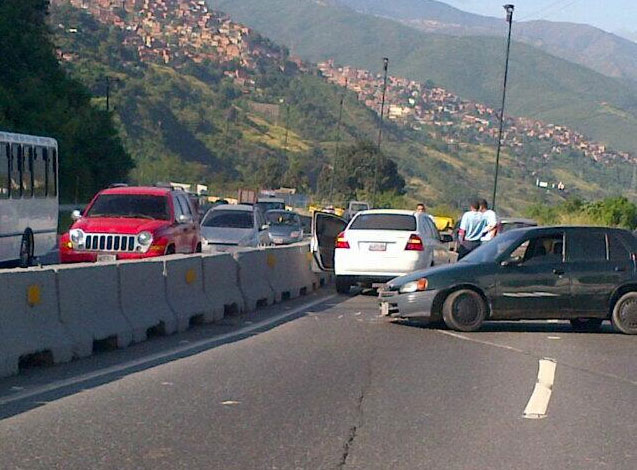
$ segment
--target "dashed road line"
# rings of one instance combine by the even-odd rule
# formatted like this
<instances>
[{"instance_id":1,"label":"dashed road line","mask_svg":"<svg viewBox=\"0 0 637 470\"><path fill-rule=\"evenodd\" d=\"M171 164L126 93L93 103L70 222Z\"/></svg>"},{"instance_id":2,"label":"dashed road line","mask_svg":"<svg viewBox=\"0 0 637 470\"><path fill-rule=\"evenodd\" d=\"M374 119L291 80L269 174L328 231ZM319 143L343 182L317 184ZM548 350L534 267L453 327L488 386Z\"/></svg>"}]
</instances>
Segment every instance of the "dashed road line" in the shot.
<instances>
[{"instance_id":1,"label":"dashed road line","mask_svg":"<svg viewBox=\"0 0 637 470\"><path fill-rule=\"evenodd\" d=\"M532 394L523 413L523 417L527 419L540 419L546 417L549 403L551 397L557 363L554 359L546 358L539 360L539 364L537 380Z\"/></svg>"}]
</instances>

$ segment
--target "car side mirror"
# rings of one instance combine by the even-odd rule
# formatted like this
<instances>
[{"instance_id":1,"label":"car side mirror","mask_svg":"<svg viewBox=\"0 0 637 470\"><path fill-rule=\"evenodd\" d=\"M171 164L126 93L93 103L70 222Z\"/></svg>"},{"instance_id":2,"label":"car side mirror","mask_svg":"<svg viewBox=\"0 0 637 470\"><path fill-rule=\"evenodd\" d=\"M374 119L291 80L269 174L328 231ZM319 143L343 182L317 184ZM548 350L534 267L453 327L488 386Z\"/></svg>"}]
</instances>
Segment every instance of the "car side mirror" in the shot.
<instances>
[{"instance_id":1,"label":"car side mirror","mask_svg":"<svg viewBox=\"0 0 637 470\"><path fill-rule=\"evenodd\" d=\"M193 217L185 214L182 214L178 216L177 221L180 224L188 224L193 222Z\"/></svg>"},{"instance_id":2,"label":"car side mirror","mask_svg":"<svg viewBox=\"0 0 637 470\"><path fill-rule=\"evenodd\" d=\"M441 242L444 243L452 243L453 241L453 237L449 234L441 234Z\"/></svg>"},{"instance_id":3,"label":"car side mirror","mask_svg":"<svg viewBox=\"0 0 637 470\"><path fill-rule=\"evenodd\" d=\"M71 214L71 219L74 221L76 221L82 218L82 213L81 211L76 209L77 210L73 210Z\"/></svg>"},{"instance_id":4,"label":"car side mirror","mask_svg":"<svg viewBox=\"0 0 637 470\"><path fill-rule=\"evenodd\" d=\"M263 231L268 229L269 227L269 225L267 224L265 224L260 227L260 231Z\"/></svg>"}]
</instances>

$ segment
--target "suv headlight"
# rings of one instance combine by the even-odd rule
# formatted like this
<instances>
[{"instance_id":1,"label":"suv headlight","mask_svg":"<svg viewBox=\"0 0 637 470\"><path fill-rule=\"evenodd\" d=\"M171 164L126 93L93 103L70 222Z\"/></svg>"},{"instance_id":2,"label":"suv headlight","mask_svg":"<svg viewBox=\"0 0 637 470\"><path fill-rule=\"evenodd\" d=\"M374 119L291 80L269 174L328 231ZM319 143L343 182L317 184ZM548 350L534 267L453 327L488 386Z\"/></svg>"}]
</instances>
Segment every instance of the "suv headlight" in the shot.
<instances>
[{"instance_id":1,"label":"suv headlight","mask_svg":"<svg viewBox=\"0 0 637 470\"><path fill-rule=\"evenodd\" d=\"M69 233L70 240L76 245L80 245L84 244L85 239L85 235L83 231L80 229L71 229Z\"/></svg>"},{"instance_id":2,"label":"suv headlight","mask_svg":"<svg viewBox=\"0 0 637 470\"><path fill-rule=\"evenodd\" d=\"M399 290L400 293L412 293L418 291L423 291L427 289L428 283L427 278L421 278L421 279L414 281L409 282L401 286Z\"/></svg>"},{"instance_id":3,"label":"suv headlight","mask_svg":"<svg viewBox=\"0 0 637 470\"><path fill-rule=\"evenodd\" d=\"M137 239L137 240L140 245L145 247L150 245L152 242L153 237L151 233L147 231L143 231L138 234Z\"/></svg>"}]
</instances>

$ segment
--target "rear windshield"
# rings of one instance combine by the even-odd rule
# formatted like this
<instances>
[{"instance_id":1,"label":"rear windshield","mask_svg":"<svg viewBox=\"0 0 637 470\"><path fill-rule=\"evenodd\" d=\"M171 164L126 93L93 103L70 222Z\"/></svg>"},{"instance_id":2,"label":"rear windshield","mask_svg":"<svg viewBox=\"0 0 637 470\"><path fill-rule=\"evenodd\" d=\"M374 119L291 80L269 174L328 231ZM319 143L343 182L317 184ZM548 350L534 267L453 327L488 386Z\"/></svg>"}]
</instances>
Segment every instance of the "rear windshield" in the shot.
<instances>
[{"instance_id":1,"label":"rear windshield","mask_svg":"<svg viewBox=\"0 0 637 470\"><path fill-rule=\"evenodd\" d=\"M300 220L297 214L288 212L269 212L265 214L268 223L272 225L292 226L296 226L300 225Z\"/></svg>"},{"instance_id":2,"label":"rear windshield","mask_svg":"<svg viewBox=\"0 0 637 470\"><path fill-rule=\"evenodd\" d=\"M367 204L351 204L350 209L355 212L366 210L370 209L369 208Z\"/></svg>"},{"instance_id":3,"label":"rear windshield","mask_svg":"<svg viewBox=\"0 0 637 470\"><path fill-rule=\"evenodd\" d=\"M415 217L411 215L391 214L364 214L355 218L349 228L355 230L387 230L410 231L416 230L416 221Z\"/></svg>"},{"instance_id":4,"label":"rear windshield","mask_svg":"<svg viewBox=\"0 0 637 470\"><path fill-rule=\"evenodd\" d=\"M241 211L214 210L208 213L201 225L205 227L230 228L249 229L253 228L253 218L251 212Z\"/></svg>"},{"instance_id":5,"label":"rear windshield","mask_svg":"<svg viewBox=\"0 0 637 470\"><path fill-rule=\"evenodd\" d=\"M141 218L165 220L170 220L170 212L168 208L167 199L165 196L127 194L103 194L98 196L94 203L85 215L87 217L118 217Z\"/></svg>"},{"instance_id":6,"label":"rear windshield","mask_svg":"<svg viewBox=\"0 0 637 470\"><path fill-rule=\"evenodd\" d=\"M286 205L282 202L272 201L264 202L266 201L262 201L255 204L264 212L266 212L270 210L284 210Z\"/></svg>"}]
</instances>

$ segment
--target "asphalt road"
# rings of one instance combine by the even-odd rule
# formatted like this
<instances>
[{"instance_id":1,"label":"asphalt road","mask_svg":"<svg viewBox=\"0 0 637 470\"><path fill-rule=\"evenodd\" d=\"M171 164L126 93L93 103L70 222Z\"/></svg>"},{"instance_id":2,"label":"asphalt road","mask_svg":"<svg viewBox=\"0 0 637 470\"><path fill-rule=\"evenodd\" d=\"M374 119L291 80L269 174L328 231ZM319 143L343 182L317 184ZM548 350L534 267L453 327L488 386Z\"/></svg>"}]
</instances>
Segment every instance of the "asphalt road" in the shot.
<instances>
[{"instance_id":1,"label":"asphalt road","mask_svg":"<svg viewBox=\"0 0 637 470\"><path fill-rule=\"evenodd\" d=\"M331 292L307 297L248 316L229 318L220 325L200 327L184 334L153 340L124 350L109 352L63 366L31 370L20 376L0 381L0 469L279 469L628 469L637 469L637 410L637 338L613 333L609 326L597 334L572 333L567 323L522 323L488 324L480 333L462 334L406 323L379 319L373 295L332 296ZM527 419L524 414L538 380L538 363L548 357L556 366L544 419Z\"/></svg>"}]
</instances>

